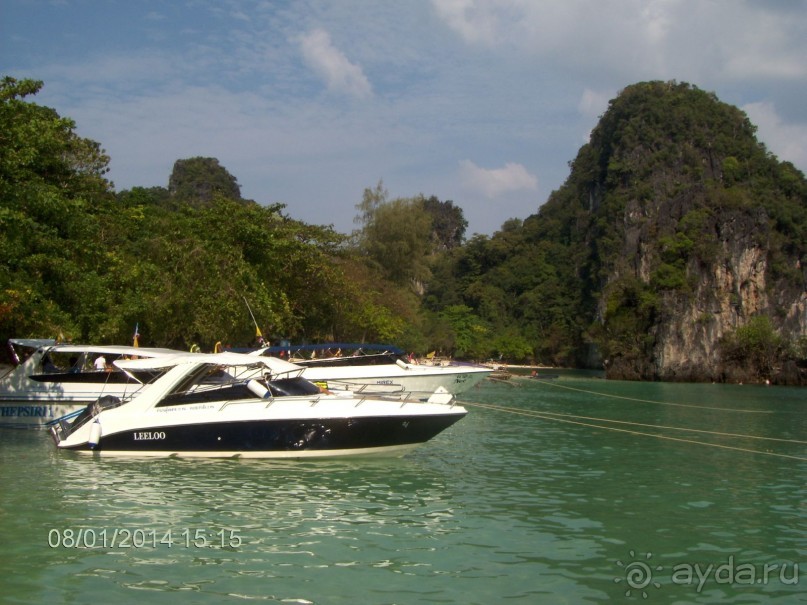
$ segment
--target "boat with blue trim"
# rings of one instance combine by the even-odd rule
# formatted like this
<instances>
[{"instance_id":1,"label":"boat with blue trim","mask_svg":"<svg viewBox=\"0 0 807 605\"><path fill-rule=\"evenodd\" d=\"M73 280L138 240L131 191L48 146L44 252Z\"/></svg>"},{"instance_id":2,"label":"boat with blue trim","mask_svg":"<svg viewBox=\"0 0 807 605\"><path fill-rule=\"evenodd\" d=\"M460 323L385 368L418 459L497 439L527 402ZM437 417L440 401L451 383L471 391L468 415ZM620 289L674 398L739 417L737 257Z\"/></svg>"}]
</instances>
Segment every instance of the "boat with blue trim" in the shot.
<instances>
[{"instance_id":1,"label":"boat with blue trim","mask_svg":"<svg viewBox=\"0 0 807 605\"><path fill-rule=\"evenodd\" d=\"M298 345L292 346L287 343L261 349L253 354L283 358L305 368L304 377L327 389L383 393L400 392L430 394L440 387L455 395L465 392L494 372L490 367L447 360L436 360L428 357L420 359L405 355L402 350L392 345L378 344L333 343Z\"/></svg>"},{"instance_id":2,"label":"boat with blue trim","mask_svg":"<svg viewBox=\"0 0 807 605\"><path fill-rule=\"evenodd\" d=\"M125 400L135 395L143 385L155 377L155 371L125 373L112 364L117 360L128 358L151 358L176 354L175 349L145 348L129 346L62 344L50 339L9 339L8 344L8 356L13 364L0 379L0 427L25 428L46 428L51 422L82 409L106 394Z\"/></svg>"}]
</instances>

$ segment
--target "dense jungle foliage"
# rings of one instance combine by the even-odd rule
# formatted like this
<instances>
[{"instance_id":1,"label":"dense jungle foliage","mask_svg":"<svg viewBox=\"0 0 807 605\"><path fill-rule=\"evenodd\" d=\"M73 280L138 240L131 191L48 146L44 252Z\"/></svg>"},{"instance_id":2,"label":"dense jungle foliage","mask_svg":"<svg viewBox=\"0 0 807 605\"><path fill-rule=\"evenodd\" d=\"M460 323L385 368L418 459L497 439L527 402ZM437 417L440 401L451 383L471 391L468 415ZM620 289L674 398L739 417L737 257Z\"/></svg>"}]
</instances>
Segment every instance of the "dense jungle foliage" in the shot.
<instances>
[{"instance_id":1,"label":"dense jungle foliage","mask_svg":"<svg viewBox=\"0 0 807 605\"><path fill-rule=\"evenodd\" d=\"M432 197L388 200L382 186L367 190L360 206L363 229L352 237L287 218L282 204L263 205L241 198L238 182L214 157L177 160L167 187L135 188L116 193L106 177L109 159L98 143L76 135L74 122L28 100L40 90L43 82L6 78L0 86L0 337L52 337L100 343L129 343L137 325L143 344L187 348L196 343L209 351L217 341L245 346L257 340L250 308L264 336L302 341L334 340L395 342L422 352L431 345L425 336L440 319L422 314L413 279L427 279L429 257L461 243L466 225L460 208Z\"/></svg>"},{"instance_id":2,"label":"dense jungle foliage","mask_svg":"<svg viewBox=\"0 0 807 605\"><path fill-rule=\"evenodd\" d=\"M718 205L740 213L764 212L771 219L772 259L782 280L803 290L805 277L788 260L796 257L807 263L807 187L803 175L790 164L777 162L754 138L754 128L742 112L687 84L647 83L629 87L616 98L573 162L568 180L532 217L508 219L494 235L465 238L466 222L460 207L432 196L390 199L381 181L357 202L356 231L348 235L288 218L283 204L262 204L242 199L237 181L214 157L177 160L167 186L117 191L107 177L109 159L98 143L78 136L73 121L31 101L43 82L5 77L0 86L0 337L52 337L100 343L129 343L137 325L143 345L212 349L215 342L243 345L255 342L256 332L247 304L266 338L313 342L330 340L391 342L419 353L435 350L462 358L493 358L579 366L598 361L589 352L645 354L645 338L658 315L663 292L685 292L691 279L687 263L708 256L713 247L705 229ZM624 270L625 209L650 207L658 197L691 199L686 216L658 236L652 277L645 284Z\"/></svg>"}]
</instances>

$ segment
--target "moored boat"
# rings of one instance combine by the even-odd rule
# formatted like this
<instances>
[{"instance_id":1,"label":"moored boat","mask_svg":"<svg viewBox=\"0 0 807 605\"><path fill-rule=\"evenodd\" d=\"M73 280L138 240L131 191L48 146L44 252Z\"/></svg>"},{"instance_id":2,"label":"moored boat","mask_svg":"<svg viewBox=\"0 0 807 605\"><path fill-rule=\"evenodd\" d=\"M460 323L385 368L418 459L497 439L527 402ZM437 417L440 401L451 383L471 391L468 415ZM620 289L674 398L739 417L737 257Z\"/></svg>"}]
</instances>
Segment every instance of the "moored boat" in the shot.
<instances>
[{"instance_id":1,"label":"moored boat","mask_svg":"<svg viewBox=\"0 0 807 605\"><path fill-rule=\"evenodd\" d=\"M287 458L350 456L399 456L429 440L465 416L467 410L455 404L452 396L444 391L435 393L427 400L356 396L348 391L336 394L325 393L302 376L303 368L276 358L230 353L181 355L159 359L114 362L116 366L127 373L145 369L170 368L136 397L124 403L107 397L89 405L76 418L62 420L50 429L58 448L102 455Z\"/></svg>"},{"instance_id":2,"label":"moored boat","mask_svg":"<svg viewBox=\"0 0 807 605\"><path fill-rule=\"evenodd\" d=\"M0 426L19 428L44 428L51 422L82 409L106 394L122 399L128 399L156 374L152 371L125 373L111 364L115 361L124 358L150 358L175 354L175 350L126 346L59 344L52 340L42 339L11 339L8 344L12 361L15 365L0 379Z\"/></svg>"},{"instance_id":3,"label":"moored boat","mask_svg":"<svg viewBox=\"0 0 807 605\"><path fill-rule=\"evenodd\" d=\"M447 361L436 363L426 360L418 362L405 356L401 350L391 345L363 344L342 344L328 343L319 345L311 345L268 347L254 353L266 356L284 356L305 369L303 376L323 387L333 390L359 390L365 393L389 393L394 392L430 394L440 387L455 395L465 392L490 375L493 369L473 364Z\"/></svg>"}]
</instances>

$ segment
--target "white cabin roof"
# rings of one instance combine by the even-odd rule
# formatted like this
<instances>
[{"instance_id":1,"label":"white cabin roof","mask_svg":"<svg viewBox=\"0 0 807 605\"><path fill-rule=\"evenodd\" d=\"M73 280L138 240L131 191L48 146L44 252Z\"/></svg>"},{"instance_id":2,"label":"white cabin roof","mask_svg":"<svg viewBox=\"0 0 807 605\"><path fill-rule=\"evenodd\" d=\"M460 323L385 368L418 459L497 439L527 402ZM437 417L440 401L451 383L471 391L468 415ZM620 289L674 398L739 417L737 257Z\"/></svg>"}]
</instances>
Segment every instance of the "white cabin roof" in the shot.
<instances>
[{"instance_id":1,"label":"white cabin roof","mask_svg":"<svg viewBox=\"0 0 807 605\"><path fill-rule=\"evenodd\" d=\"M74 353L78 354L85 353L92 356L108 354L109 355L121 355L153 358L174 355L182 352L173 349L159 348L138 347L122 345L91 345L69 344L58 344L46 348L48 351L56 353Z\"/></svg>"},{"instance_id":2,"label":"white cabin roof","mask_svg":"<svg viewBox=\"0 0 807 605\"><path fill-rule=\"evenodd\" d=\"M176 354L143 359L113 361L114 365L124 370L149 369L157 369L171 367L186 364L206 364L222 366L263 366L275 373L280 374L304 370L299 366L276 358L264 357L247 354L228 352L213 354L174 352Z\"/></svg>"},{"instance_id":3,"label":"white cabin roof","mask_svg":"<svg viewBox=\"0 0 807 605\"><path fill-rule=\"evenodd\" d=\"M11 338L8 342L12 345L22 346L28 348L37 348L56 344L56 339L45 339L23 338Z\"/></svg>"}]
</instances>

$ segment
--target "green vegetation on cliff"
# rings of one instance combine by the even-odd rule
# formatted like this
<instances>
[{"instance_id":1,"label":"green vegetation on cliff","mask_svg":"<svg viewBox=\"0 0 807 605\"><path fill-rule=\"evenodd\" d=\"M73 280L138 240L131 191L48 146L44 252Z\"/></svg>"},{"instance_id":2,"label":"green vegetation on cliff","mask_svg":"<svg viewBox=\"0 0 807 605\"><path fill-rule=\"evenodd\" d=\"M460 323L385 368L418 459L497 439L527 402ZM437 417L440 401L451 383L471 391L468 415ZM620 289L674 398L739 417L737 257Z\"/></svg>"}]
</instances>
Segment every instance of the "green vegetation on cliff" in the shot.
<instances>
[{"instance_id":1,"label":"green vegetation on cliff","mask_svg":"<svg viewBox=\"0 0 807 605\"><path fill-rule=\"evenodd\" d=\"M462 302L488 326L488 333L518 332L532 344L539 360L571 365L605 364L611 377L652 379L725 379L742 374L736 370L749 356L721 355L720 343L755 317L764 315L786 342L805 334L805 292L807 260L807 182L791 164L779 162L754 138L755 129L743 112L690 85L671 82L645 82L628 87L614 100L572 163L569 178L532 217L507 222L492 238L477 237L449 259L441 274L451 277L431 285L427 300L433 308ZM775 376L783 364L773 364L766 372Z\"/></svg>"}]
</instances>

